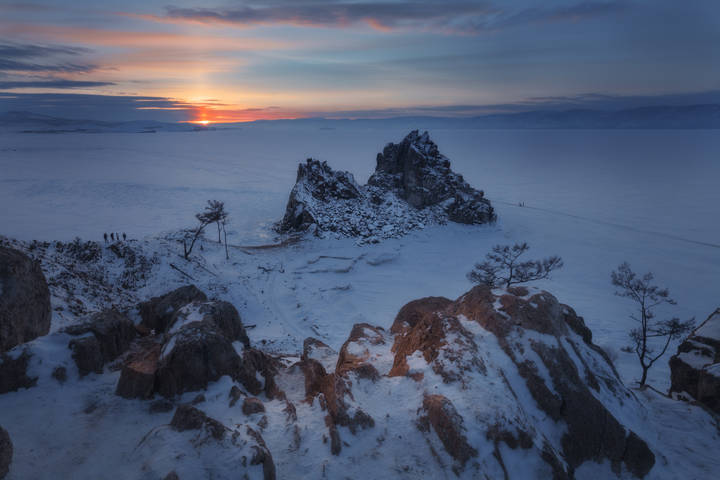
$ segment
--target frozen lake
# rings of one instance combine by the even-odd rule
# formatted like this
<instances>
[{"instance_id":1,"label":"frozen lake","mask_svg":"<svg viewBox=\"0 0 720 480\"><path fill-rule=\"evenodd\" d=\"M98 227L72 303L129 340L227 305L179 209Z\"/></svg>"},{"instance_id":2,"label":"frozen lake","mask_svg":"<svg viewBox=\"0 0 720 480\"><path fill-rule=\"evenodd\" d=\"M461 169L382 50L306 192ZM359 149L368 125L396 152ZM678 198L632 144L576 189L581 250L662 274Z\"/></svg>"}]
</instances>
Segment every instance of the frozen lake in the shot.
<instances>
[{"instance_id":1,"label":"frozen lake","mask_svg":"<svg viewBox=\"0 0 720 480\"><path fill-rule=\"evenodd\" d=\"M431 137L473 187L484 189L499 213L498 225L478 228L455 225L431 229L360 250L349 242L325 242L306 245L307 255L355 255L391 249L405 259L386 266L382 273L374 270L365 278L354 273L352 300L326 310L326 300L298 299L310 306L312 315L331 325L346 314L348 325L335 331L342 339L353 322L388 323L403 303L427 295L443 295L453 298L470 288L465 274L494 244L529 241L533 256L560 254L566 267L541 285L578 310L594 330L598 343L618 349L627 343L629 303L613 295L609 272L627 259L637 271L653 270L660 284L669 287L679 304L670 314L702 320L718 306L720 275L720 161L720 135L715 131L545 131L432 130ZM262 125L230 130L180 133L132 134L0 134L0 234L21 239L101 239L104 231L126 232L134 239L194 225L194 216L210 198L225 201L231 216L230 244L265 243L275 238L271 225L282 217L289 192L295 181L297 163L310 156L328 161L333 168L350 170L362 184L375 168L375 156L388 141L400 141L411 128L395 129L338 128L329 130L299 126ZM625 353L618 363L622 372L630 378L637 368L633 356ZM667 382L668 366L664 361L652 374L658 386ZM295 322L294 300L279 310L291 328ZM281 254L287 262L304 261L296 250ZM322 276L317 291L337 286ZM265 339L278 336L277 331L257 329ZM240 304L245 298L239 294L230 300Z\"/></svg>"},{"instance_id":2,"label":"frozen lake","mask_svg":"<svg viewBox=\"0 0 720 480\"><path fill-rule=\"evenodd\" d=\"M375 168L375 156L387 142L401 140L410 128L374 129L345 127L331 130L300 126L261 125L230 130L146 134L122 133L94 134L0 134L0 233L23 239L99 239L104 231L125 231L135 238L193 225L193 216L209 198L225 201L233 221L233 242L249 242L267 240L270 225L282 216L290 188L294 182L297 163L310 156L328 161L333 168L350 170L363 183ZM717 131L577 130L431 130L431 138L473 186L483 189L502 213L503 204L525 202L526 206L594 221L706 243L720 244L720 189L716 188L720 173L720 136Z\"/></svg>"},{"instance_id":3,"label":"frozen lake","mask_svg":"<svg viewBox=\"0 0 720 480\"><path fill-rule=\"evenodd\" d=\"M719 136L716 131L511 131L432 130L431 137L473 186L484 189L499 213L496 225L470 226L455 224L435 226L376 244L357 246L352 239L312 239L284 248L262 250L232 249L228 262L223 247L212 241L204 241L203 267L191 270L193 281L211 297L232 302L248 325L252 343L272 352L299 356L304 339L313 335L338 350L354 324L364 322L389 328L399 309L409 301L426 296L456 298L471 287L465 273L495 245L526 241L532 246L528 258L559 254L566 266L536 285L574 308L592 330L594 342L607 350L628 386L640 376L636 355L620 350L629 343L633 302L614 295L609 273L625 260L639 272L654 271L658 284L669 287L678 305L657 314L702 320L720 304L720 188ZM328 161L333 168L350 170L364 183L375 167L375 155L388 141L399 141L410 130L344 128L331 130L265 125L232 130L185 133L125 134L0 135L0 234L21 239L101 239L104 231L125 231L132 237L147 237L142 246L160 256L139 298L162 294L189 281L168 264L181 261L177 244L153 237L162 231L188 227L207 199L225 200L232 221L231 244L266 242L275 236L269 227L282 216L298 163L310 155ZM59 472L67 477L102 478L107 471L127 471L140 437L153 424L166 424L170 418L147 414L145 405L112 395L119 371L73 382L58 390L49 368L61 361L72 364L66 338L52 335L35 340L36 350L46 357L40 387L2 396L0 410L15 412L14 419L4 422L18 447L13 478L36 478L40 472ZM711 453L718 431L698 408L659 397L647 405L651 421L633 420L642 437L653 439L664 464L653 478L709 478L718 465ZM262 433L277 455L279 472L298 472L295 457L285 454L287 434L284 428ZM213 415L235 415L226 408L228 383L221 380L209 388L207 406L216 405ZM668 353L650 372L649 382L660 391L669 387ZM53 311L53 331L78 320L63 309ZM82 412L83 406L98 398L106 399L91 417ZM84 460L103 457L102 465Z\"/></svg>"}]
</instances>

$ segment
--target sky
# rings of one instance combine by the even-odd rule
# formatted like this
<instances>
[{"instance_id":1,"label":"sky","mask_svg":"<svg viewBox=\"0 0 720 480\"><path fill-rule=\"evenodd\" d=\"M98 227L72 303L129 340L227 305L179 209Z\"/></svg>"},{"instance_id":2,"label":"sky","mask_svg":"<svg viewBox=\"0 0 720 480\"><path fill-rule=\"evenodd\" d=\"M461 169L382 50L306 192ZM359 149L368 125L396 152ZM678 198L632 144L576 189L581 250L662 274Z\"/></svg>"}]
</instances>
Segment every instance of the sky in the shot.
<instances>
[{"instance_id":1,"label":"sky","mask_svg":"<svg viewBox=\"0 0 720 480\"><path fill-rule=\"evenodd\" d=\"M720 2L713 0L541 1L393 0L166 0L160 1L32 0L25 2L0 0L0 111L21 110L70 118L221 122L300 117L367 118L411 115L462 116L535 109L602 108L617 109L642 105L720 103Z\"/></svg>"}]
</instances>

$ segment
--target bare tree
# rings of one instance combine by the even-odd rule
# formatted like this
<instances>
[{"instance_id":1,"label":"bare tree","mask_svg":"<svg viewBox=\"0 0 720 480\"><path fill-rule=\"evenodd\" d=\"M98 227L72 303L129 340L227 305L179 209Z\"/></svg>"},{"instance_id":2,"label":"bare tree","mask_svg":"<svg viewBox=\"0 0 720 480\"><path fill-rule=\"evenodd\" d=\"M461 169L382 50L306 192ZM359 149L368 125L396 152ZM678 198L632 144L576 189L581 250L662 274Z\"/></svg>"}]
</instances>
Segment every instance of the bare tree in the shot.
<instances>
[{"instance_id":1,"label":"bare tree","mask_svg":"<svg viewBox=\"0 0 720 480\"><path fill-rule=\"evenodd\" d=\"M199 224L194 230L190 230L191 240L189 247L187 245L187 238L183 238L183 247L185 260L188 260L191 253L197 240L204 231L206 226L215 221L215 216L209 214L208 210L210 206L208 206L205 211L197 214L195 216L199 223Z\"/></svg>"},{"instance_id":2,"label":"bare tree","mask_svg":"<svg viewBox=\"0 0 720 480\"><path fill-rule=\"evenodd\" d=\"M229 260L229 256L227 238L227 234L226 229L227 219L226 217L222 219L221 224L224 237L225 248L226 254L226 260Z\"/></svg>"},{"instance_id":3,"label":"bare tree","mask_svg":"<svg viewBox=\"0 0 720 480\"><path fill-rule=\"evenodd\" d=\"M221 243L221 234L222 222L225 221L228 215L224 208L224 202L213 200L208 200L208 204L203 212L197 215L198 220L207 224L216 223L218 234L218 243Z\"/></svg>"},{"instance_id":4,"label":"bare tree","mask_svg":"<svg viewBox=\"0 0 720 480\"><path fill-rule=\"evenodd\" d=\"M525 261L519 261L519 257L529 249L528 243L522 243L513 245L497 245L492 248L492 252L487 254L484 262L475 264L474 269L468 274L468 278L475 283L484 284L494 288L501 286L508 289L511 285L549 278L551 272L564 266L562 260L559 256L552 256L544 259Z\"/></svg>"},{"instance_id":5,"label":"bare tree","mask_svg":"<svg viewBox=\"0 0 720 480\"><path fill-rule=\"evenodd\" d=\"M638 304L639 310L639 317L633 313L629 317L640 325L631 330L629 335L633 343L632 348L638 357L642 372L640 388L646 384L648 371L657 360L665 354L671 341L680 337L692 330L694 323L694 318L684 321L676 317L664 320L655 320L654 308L663 304L670 305L676 305L676 301L671 298L668 289L651 284L654 278L653 274L649 272L640 277L633 271L628 263L624 262L617 269L611 273L612 284L618 288L616 295L629 298ZM658 346L651 346L650 342L657 343L652 339L659 339L662 347L658 352Z\"/></svg>"}]
</instances>

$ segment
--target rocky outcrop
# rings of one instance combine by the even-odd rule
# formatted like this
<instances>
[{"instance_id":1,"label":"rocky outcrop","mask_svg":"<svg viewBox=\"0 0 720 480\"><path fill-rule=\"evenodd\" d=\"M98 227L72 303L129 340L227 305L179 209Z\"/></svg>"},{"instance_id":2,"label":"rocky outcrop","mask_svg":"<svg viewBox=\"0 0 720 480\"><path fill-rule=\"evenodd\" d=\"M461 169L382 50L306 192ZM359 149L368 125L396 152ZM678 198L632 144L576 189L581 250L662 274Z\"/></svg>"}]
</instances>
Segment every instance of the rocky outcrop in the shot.
<instances>
[{"instance_id":1,"label":"rocky outcrop","mask_svg":"<svg viewBox=\"0 0 720 480\"><path fill-rule=\"evenodd\" d=\"M190 430L198 430L203 428L207 429L213 438L220 440L225 436L226 428L218 421L209 417L203 412L193 406L185 404L178 407L171 421L170 426L175 430L180 432Z\"/></svg>"},{"instance_id":2,"label":"rocky outcrop","mask_svg":"<svg viewBox=\"0 0 720 480\"><path fill-rule=\"evenodd\" d=\"M428 432L431 426L446 450L462 467L473 457L478 455L477 450L468 444L463 423L463 419L457 412L452 402L442 395L425 395L423 401L423 414L418 421L418 427L421 431Z\"/></svg>"},{"instance_id":3,"label":"rocky outcrop","mask_svg":"<svg viewBox=\"0 0 720 480\"><path fill-rule=\"evenodd\" d=\"M9 468L12 461L13 451L13 445L11 441L10 437L7 431L0 426L0 479L5 478L9 471Z\"/></svg>"},{"instance_id":4,"label":"rocky outcrop","mask_svg":"<svg viewBox=\"0 0 720 480\"><path fill-rule=\"evenodd\" d=\"M388 432L407 443L417 457L418 471L434 471L428 462L435 461L439 470L450 471L462 478L575 478L576 471L589 461L607 466L609 475L646 477L655 465L655 455L641 436L622 423L624 418L643 415L643 407L621 381L607 355L592 342L592 334L579 315L547 292L516 287L502 293L478 286L456 300L433 296L411 302L401 309L389 331L366 324L356 324L340 350L334 372L328 373L318 361L304 353L302 360L280 374L280 381L291 401L319 403L327 429L327 440L331 454L341 456L349 444L353 447L353 456L360 455L352 436L384 438ZM415 432L398 430L410 411ZM304 395L298 395L293 384L299 376ZM307 350L312 351L317 341L307 341ZM373 449L372 457L383 455ZM426 442L417 443L417 435Z\"/></svg>"},{"instance_id":5,"label":"rocky outcrop","mask_svg":"<svg viewBox=\"0 0 720 480\"><path fill-rule=\"evenodd\" d=\"M66 328L64 332L77 337L69 342L69 347L73 352L72 356L77 366L81 377L90 373L102 373L105 364L114 360L127 350L137 335L133 322L123 314L113 310L106 310L91 315L80 324Z\"/></svg>"},{"instance_id":6,"label":"rocky outcrop","mask_svg":"<svg viewBox=\"0 0 720 480\"><path fill-rule=\"evenodd\" d=\"M117 385L115 393L119 396L126 398L136 398L147 399L152 397L155 391L155 376L158 368L162 344L157 342L153 339L144 340L126 360L122 368L121 374Z\"/></svg>"},{"instance_id":7,"label":"rocky outcrop","mask_svg":"<svg viewBox=\"0 0 720 480\"><path fill-rule=\"evenodd\" d=\"M189 479L201 476L221 480L227 480L239 478L273 480L277 477L272 456L262 436L254 429L246 425L237 425L232 429L194 407L189 405L179 405L168 428L157 429L146 436L138 446L134 454L140 458L143 472L138 472L137 478L170 478Z\"/></svg>"},{"instance_id":8,"label":"rocky outcrop","mask_svg":"<svg viewBox=\"0 0 720 480\"><path fill-rule=\"evenodd\" d=\"M158 368L156 374L156 390L164 396L169 397L188 391L193 391L205 389L209 382L217 380L224 375L228 375L238 381L243 365L242 359L234 349L230 340L223 336L221 332L212 324L201 322L194 322L184 326L176 333L172 335L161 351Z\"/></svg>"},{"instance_id":9,"label":"rocky outcrop","mask_svg":"<svg viewBox=\"0 0 720 480\"><path fill-rule=\"evenodd\" d=\"M29 388L34 386L37 381L37 377L30 377L27 373L31 355L26 348L18 355L13 355L9 353L0 354L0 394L18 390L20 388Z\"/></svg>"},{"instance_id":10,"label":"rocky outcrop","mask_svg":"<svg viewBox=\"0 0 720 480\"><path fill-rule=\"evenodd\" d=\"M16 346L48 333L50 328L51 317L50 292L44 275L38 262L34 261L20 251L5 247L0 247L0 352L6 351Z\"/></svg>"},{"instance_id":11,"label":"rocky outcrop","mask_svg":"<svg viewBox=\"0 0 720 480\"><path fill-rule=\"evenodd\" d=\"M274 380L280 364L274 358L250 346L250 342L238 312L231 303L220 301L206 301L205 295L193 286L188 286L141 304L140 310L146 313L145 319L154 318L146 324L158 333L138 339L124 358L121 375L116 388L116 394L126 398L149 398L157 392L166 397L172 397L188 391L203 390L212 382L225 375L240 383L254 396L264 392L269 399L283 396ZM94 337L82 337L80 341L91 343ZM80 349L85 344L75 346Z\"/></svg>"},{"instance_id":12,"label":"rocky outcrop","mask_svg":"<svg viewBox=\"0 0 720 480\"><path fill-rule=\"evenodd\" d=\"M474 189L459 175L451 170L449 160L439 152L427 133L413 131L399 144L388 144L378 156L376 170L365 186L359 186L350 173L332 170L326 163L311 159L299 166L296 183L290 194L284 217L277 227L280 232L306 231L312 227L319 236L328 233L349 237L357 237L366 242L398 236L431 224L441 224L449 221L471 224L481 224L494 221L496 217L493 208L482 192Z\"/></svg>"},{"instance_id":13,"label":"rocky outcrop","mask_svg":"<svg viewBox=\"0 0 720 480\"><path fill-rule=\"evenodd\" d=\"M435 143L431 141L427 132L421 134L416 130L407 135L399 144L389 143L376 158L377 165L375 172L368 181L368 185L391 191L417 209L442 204L450 220L459 223L478 224L487 223L495 219L494 211L483 192L473 189L462 177L451 170L449 159L440 153Z\"/></svg>"},{"instance_id":14,"label":"rocky outcrop","mask_svg":"<svg viewBox=\"0 0 720 480\"><path fill-rule=\"evenodd\" d=\"M102 373L105 364L114 360L127 350L137 335L133 322L123 314L114 310L105 310L91 315L79 324L66 328L64 332L77 337L71 340L68 346L73 351L72 355L81 377L91 372Z\"/></svg>"},{"instance_id":15,"label":"rocky outcrop","mask_svg":"<svg viewBox=\"0 0 720 480\"><path fill-rule=\"evenodd\" d=\"M253 397L245 397L244 402L243 400L242 410L245 415L252 415L252 414L265 412L265 408L261 400L257 398Z\"/></svg>"},{"instance_id":16,"label":"rocky outcrop","mask_svg":"<svg viewBox=\"0 0 720 480\"><path fill-rule=\"evenodd\" d=\"M671 378L671 392L686 394L715 412L720 414L720 307L694 330L680 345L676 354L670 358Z\"/></svg>"},{"instance_id":17,"label":"rocky outcrop","mask_svg":"<svg viewBox=\"0 0 720 480\"><path fill-rule=\"evenodd\" d=\"M184 325L193 322L202 322L211 323L228 339L232 341L240 341L246 349L251 346L240 316L236 308L228 302L222 301L200 302L195 301L179 309L170 321L167 328L171 332L176 331Z\"/></svg>"},{"instance_id":18,"label":"rocky outcrop","mask_svg":"<svg viewBox=\"0 0 720 480\"><path fill-rule=\"evenodd\" d=\"M154 331L160 333L165 331L178 310L188 304L194 302L203 302L207 301L207 296L194 285L188 285L172 291L159 297L154 297L147 301L143 302L138 305L139 312L142 319L141 325L150 331Z\"/></svg>"},{"instance_id":19,"label":"rocky outcrop","mask_svg":"<svg viewBox=\"0 0 720 480\"><path fill-rule=\"evenodd\" d=\"M333 170L324 162L320 162L309 158L305 164L299 164L297 174L296 183L290 195L286 209L286 213L280 225L280 230L287 231L306 230L310 225L318 223L318 214L312 206L316 203L329 203L339 200L358 199L361 195L359 187L351 173Z\"/></svg>"},{"instance_id":20,"label":"rocky outcrop","mask_svg":"<svg viewBox=\"0 0 720 480\"><path fill-rule=\"evenodd\" d=\"M303 343L303 352L301 358L303 361L312 359L315 360L321 364L325 370L332 371L337 363L337 357L338 353L322 341L312 337L307 337Z\"/></svg>"}]
</instances>

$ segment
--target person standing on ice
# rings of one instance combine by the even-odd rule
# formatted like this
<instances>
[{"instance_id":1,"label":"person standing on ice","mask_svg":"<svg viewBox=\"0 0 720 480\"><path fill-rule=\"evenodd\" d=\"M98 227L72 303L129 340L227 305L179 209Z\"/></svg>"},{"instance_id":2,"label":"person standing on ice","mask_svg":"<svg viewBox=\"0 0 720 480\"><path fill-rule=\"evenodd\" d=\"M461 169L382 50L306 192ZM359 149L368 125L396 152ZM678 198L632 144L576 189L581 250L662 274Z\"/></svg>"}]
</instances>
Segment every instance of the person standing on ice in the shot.
<instances>
[{"instance_id":1,"label":"person standing on ice","mask_svg":"<svg viewBox=\"0 0 720 480\"><path fill-rule=\"evenodd\" d=\"M108 243L108 235L105 231L104 235L104 239L105 243Z\"/></svg>"},{"instance_id":2,"label":"person standing on ice","mask_svg":"<svg viewBox=\"0 0 720 480\"><path fill-rule=\"evenodd\" d=\"M126 241L126 234L127 233L123 232L122 237L123 237L123 241Z\"/></svg>"},{"instance_id":3,"label":"person standing on ice","mask_svg":"<svg viewBox=\"0 0 720 480\"><path fill-rule=\"evenodd\" d=\"M110 238L111 236L111 241L114 242L115 238L114 240L114 235L111 231Z\"/></svg>"}]
</instances>

